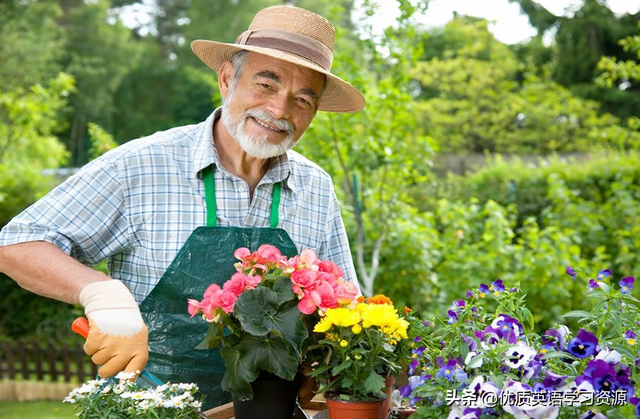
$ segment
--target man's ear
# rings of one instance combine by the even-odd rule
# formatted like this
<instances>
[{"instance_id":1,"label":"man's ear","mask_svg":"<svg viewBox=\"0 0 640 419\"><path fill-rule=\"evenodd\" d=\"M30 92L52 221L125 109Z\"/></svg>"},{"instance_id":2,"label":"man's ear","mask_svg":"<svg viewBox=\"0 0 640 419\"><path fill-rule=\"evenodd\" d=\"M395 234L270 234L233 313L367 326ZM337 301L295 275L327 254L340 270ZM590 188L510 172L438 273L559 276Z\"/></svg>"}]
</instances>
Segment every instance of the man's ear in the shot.
<instances>
[{"instance_id":1,"label":"man's ear","mask_svg":"<svg viewBox=\"0 0 640 419\"><path fill-rule=\"evenodd\" d=\"M219 88L221 96L226 99L232 82L233 76L235 71L231 62L229 61L225 61L220 68L218 80Z\"/></svg>"}]
</instances>

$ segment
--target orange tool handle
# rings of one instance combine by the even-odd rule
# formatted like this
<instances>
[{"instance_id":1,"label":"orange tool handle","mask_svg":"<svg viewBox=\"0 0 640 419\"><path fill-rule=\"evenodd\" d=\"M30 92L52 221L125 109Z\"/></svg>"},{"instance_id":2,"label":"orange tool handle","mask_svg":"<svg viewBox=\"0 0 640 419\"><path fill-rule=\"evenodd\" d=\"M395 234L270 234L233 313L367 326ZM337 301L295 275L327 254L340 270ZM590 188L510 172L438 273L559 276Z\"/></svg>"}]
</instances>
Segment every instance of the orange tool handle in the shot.
<instances>
[{"instance_id":1,"label":"orange tool handle","mask_svg":"<svg viewBox=\"0 0 640 419\"><path fill-rule=\"evenodd\" d=\"M71 326L72 331L80 335L86 339L88 336L90 328L89 329L89 324L88 320L84 317L77 317L73 322Z\"/></svg>"}]
</instances>

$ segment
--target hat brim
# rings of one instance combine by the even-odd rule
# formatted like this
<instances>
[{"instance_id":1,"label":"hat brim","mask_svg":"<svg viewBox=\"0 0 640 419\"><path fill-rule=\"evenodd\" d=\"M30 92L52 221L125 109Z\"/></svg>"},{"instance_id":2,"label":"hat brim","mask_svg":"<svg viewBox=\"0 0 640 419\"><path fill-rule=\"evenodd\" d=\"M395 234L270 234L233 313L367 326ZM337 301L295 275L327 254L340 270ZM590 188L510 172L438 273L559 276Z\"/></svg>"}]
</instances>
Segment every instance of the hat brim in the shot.
<instances>
[{"instance_id":1,"label":"hat brim","mask_svg":"<svg viewBox=\"0 0 640 419\"><path fill-rule=\"evenodd\" d=\"M240 51L250 51L282 60L314 70L327 76L327 87L321 97L318 107L320 111L343 113L354 113L363 109L365 105L365 100L362 94L352 85L312 62L293 54L270 48L217 42L206 40L194 40L191 44L191 48L197 57L218 73L224 62L230 61L233 55Z\"/></svg>"}]
</instances>

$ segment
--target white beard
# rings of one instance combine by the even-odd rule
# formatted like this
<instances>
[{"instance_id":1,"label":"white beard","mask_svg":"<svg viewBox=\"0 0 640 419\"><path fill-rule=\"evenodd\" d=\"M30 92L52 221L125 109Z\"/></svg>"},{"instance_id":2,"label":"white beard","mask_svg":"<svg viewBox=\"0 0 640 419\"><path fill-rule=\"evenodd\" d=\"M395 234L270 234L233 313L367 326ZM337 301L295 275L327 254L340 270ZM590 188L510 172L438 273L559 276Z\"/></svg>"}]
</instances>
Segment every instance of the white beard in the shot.
<instances>
[{"instance_id":1,"label":"white beard","mask_svg":"<svg viewBox=\"0 0 640 419\"><path fill-rule=\"evenodd\" d=\"M293 128L288 121L275 119L272 115L264 111L258 110L249 110L239 117L235 118L230 109L229 103L231 101L234 89L231 88L228 96L222 105L222 112L221 119L227 130L231 136L247 154L255 158L266 159L279 156L284 154L295 145L294 132ZM268 123L282 130L287 130L287 138L278 144L273 144L268 141L268 133L257 138L250 135L246 132L244 128L246 121L249 117L253 117Z\"/></svg>"}]
</instances>

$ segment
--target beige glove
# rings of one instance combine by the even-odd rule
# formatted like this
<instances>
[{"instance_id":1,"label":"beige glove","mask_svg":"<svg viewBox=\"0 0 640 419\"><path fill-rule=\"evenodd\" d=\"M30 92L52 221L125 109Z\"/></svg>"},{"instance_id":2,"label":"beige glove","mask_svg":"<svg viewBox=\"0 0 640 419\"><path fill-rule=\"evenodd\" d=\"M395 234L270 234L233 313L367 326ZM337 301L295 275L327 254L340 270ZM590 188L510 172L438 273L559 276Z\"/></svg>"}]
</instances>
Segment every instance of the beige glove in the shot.
<instances>
[{"instance_id":1,"label":"beige glove","mask_svg":"<svg viewBox=\"0 0 640 419\"><path fill-rule=\"evenodd\" d=\"M80 292L80 302L85 308L85 313L89 321L90 329L84 348L85 352L92 357L92 361L96 364L102 364L98 371L99 375L104 378L110 377L121 371L130 372L141 371L147 363L148 357L148 330L142 319L139 309L132 295L122 282L115 280L94 282L88 285Z\"/></svg>"}]
</instances>

